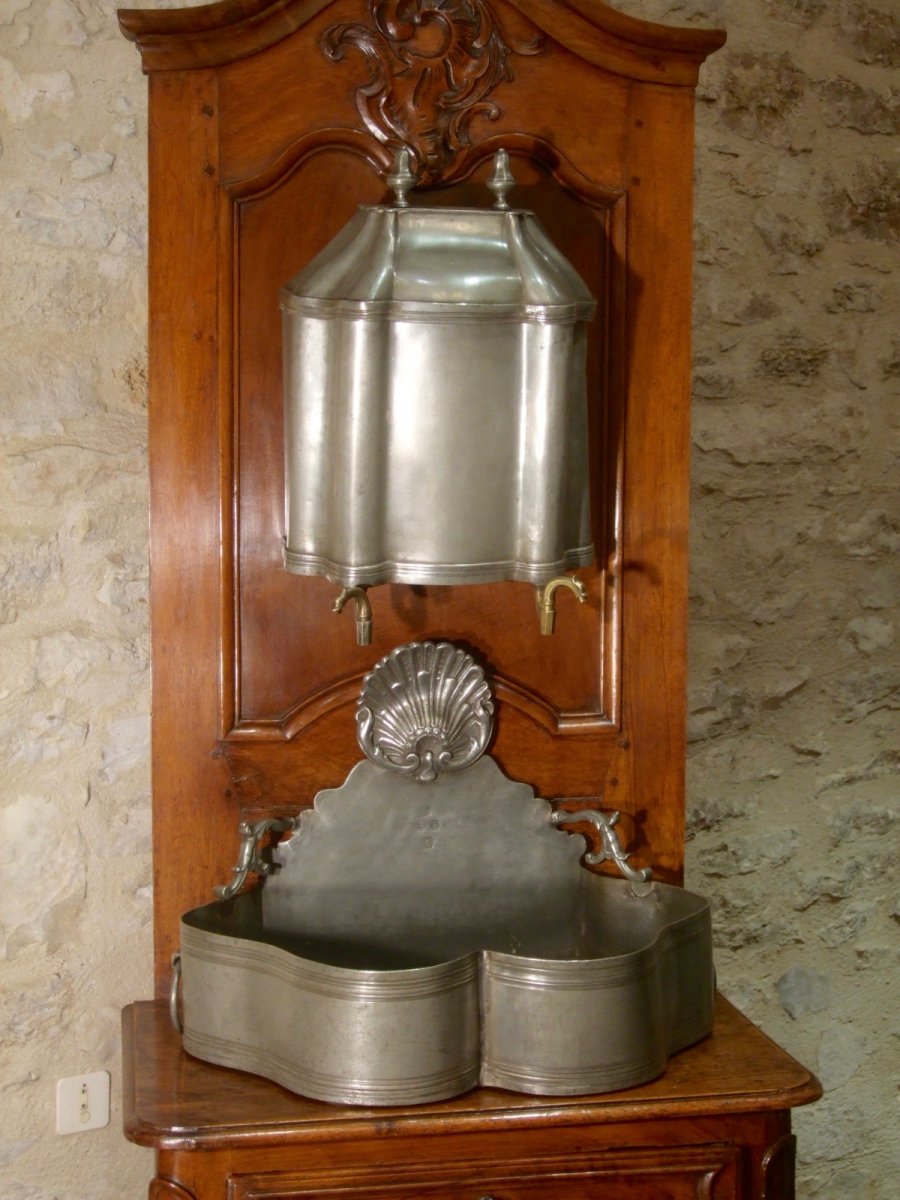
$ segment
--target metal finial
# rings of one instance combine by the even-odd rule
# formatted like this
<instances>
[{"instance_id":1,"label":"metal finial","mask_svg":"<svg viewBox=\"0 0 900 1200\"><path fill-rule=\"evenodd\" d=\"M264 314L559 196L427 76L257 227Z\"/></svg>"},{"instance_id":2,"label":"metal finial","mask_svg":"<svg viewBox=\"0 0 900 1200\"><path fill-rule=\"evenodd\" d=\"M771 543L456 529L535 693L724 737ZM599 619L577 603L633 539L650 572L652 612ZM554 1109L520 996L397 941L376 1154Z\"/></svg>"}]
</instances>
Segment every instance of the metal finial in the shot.
<instances>
[{"instance_id":1,"label":"metal finial","mask_svg":"<svg viewBox=\"0 0 900 1200\"><path fill-rule=\"evenodd\" d=\"M401 146L395 153L394 162L392 171L387 177L387 182L395 194L394 207L408 207L407 193L416 184L416 176L411 168L412 158L409 149Z\"/></svg>"},{"instance_id":2,"label":"metal finial","mask_svg":"<svg viewBox=\"0 0 900 1200\"><path fill-rule=\"evenodd\" d=\"M501 210L509 210L509 205L506 198L508 192L517 184L510 168L508 151L500 149L497 153L494 160L494 171L487 183L487 186L495 196L495 208Z\"/></svg>"}]
</instances>

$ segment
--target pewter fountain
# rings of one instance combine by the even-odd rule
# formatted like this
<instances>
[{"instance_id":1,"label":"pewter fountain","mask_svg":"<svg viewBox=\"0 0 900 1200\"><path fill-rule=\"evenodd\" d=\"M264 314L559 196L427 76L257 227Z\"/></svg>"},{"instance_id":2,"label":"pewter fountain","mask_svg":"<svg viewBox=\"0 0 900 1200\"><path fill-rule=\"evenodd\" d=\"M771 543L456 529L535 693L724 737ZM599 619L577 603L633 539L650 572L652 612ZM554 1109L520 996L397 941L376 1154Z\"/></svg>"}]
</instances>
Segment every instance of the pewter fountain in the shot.
<instances>
[{"instance_id":1,"label":"pewter fountain","mask_svg":"<svg viewBox=\"0 0 900 1200\"><path fill-rule=\"evenodd\" d=\"M714 986L709 906L699 895L649 879L650 871L632 867L616 836L616 813L556 811L526 784L509 780L485 750L492 732L493 701L485 674L469 654L447 642L402 645L383 658L364 679L356 716L358 741L365 755L340 788L319 792L313 807L296 818L244 825L241 860L216 901L186 913L181 924L180 969L173 984L172 1011L188 1052L207 1061L255 1072L308 1097L356 1105L404 1105L448 1098L479 1084L550 1096L594 1093L637 1085L664 1072L669 1056L705 1036L711 1029ZM564 832L567 824L592 825L598 848L586 853L582 839ZM594 871L604 860L616 864L621 878ZM261 845L280 832L289 835L268 854ZM240 891L251 872L263 878L259 885Z\"/></svg>"},{"instance_id":2,"label":"pewter fountain","mask_svg":"<svg viewBox=\"0 0 900 1200\"><path fill-rule=\"evenodd\" d=\"M713 992L709 908L704 900L633 869L616 836L616 813L558 811L486 755L494 706L486 676L468 653L448 643L419 642L394 649L363 679L356 730L364 757L338 789L320 792L310 811L242 826L240 862L216 901L185 914L181 927L182 1005L176 975L171 1006L189 1052L208 1061L256 1072L308 1097L349 1104L397 1105L440 1100L481 1084L552 1096L591 1093L635 1085L662 1073L670 1055L710 1032ZM592 561L587 433L586 338L596 302L529 210L511 209L505 197L514 184L505 152L498 154L490 181L494 209L409 207L410 154L400 150L390 182L394 203L364 208L281 292L285 370L286 567L294 573L323 575L340 588L333 611L355 601L359 644L372 641L372 613L365 589L384 582L441 586L515 580L536 586L541 634L553 633L556 590L566 588L583 603L586 587L569 572ZM570 825L595 830L590 847L564 831ZM606 860L618 867L620 878L595 871ZM262 882L242 891L251 873Z\"/></svg>"}]
</instances>

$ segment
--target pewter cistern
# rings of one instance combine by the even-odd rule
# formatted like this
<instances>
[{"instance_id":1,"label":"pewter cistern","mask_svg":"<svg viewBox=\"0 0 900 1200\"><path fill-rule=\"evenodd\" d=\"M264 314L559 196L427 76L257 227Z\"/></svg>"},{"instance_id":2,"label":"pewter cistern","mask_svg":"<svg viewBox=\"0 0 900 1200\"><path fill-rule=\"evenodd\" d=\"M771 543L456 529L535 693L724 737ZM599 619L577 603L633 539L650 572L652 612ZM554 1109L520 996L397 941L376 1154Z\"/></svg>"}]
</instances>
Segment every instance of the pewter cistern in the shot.
<instances>
[{"instance_id":1,"label":"pewter cistern","mask_svg":"<svg viewBox=\"0 0 900 1200\"><path fill-rule=\"evenodd\" d=\"M389 653L365 679L357 714L358 738L366 755L339 789L323 791L299 818L246 829L242 867L221 899L186 913L180 926L184 1048L201 1059L262 1074L305 1096L348 1104L395 1105L439 1100L481 1084L545 1095L593 1093L636 1085L662 1073L670 1055L705 1036L712 1026L713 974L708 903L685 890L656 882L630 866L613 830L615 819L602 813L556 813L525 784L510 781L484 752L491 730L493 703L484 673L465 652L447 643L413 643ZM585 845L557 827L576 821L595 824L602 847L585 861L615 860L625 877L599 875L579 863ZM257 842L270 828L291 833L263 863ZM270 877L250 890L234 895L250 868Z\"/></svg>"},{"instance_id":2,"label":"pewter cistern","mask_svg":"<svg viewBox=\"0 0 900 1200\"><path fill-rule=\"evenodd\" d=\"M281 292L284 356L286 515L283 562L290 573L322 575L344 588L379 584L452 585L516 580L538 585L593 561L589 510L586 369L586 329L597 305L580 276L550 240L532 212L509 207L505 194L514 184L502 151L489 185L497 197L494 208L410 207L405 193L415 181L402 150L390 181L397 195L393 205L361 206L352 220Z\"/></svg>"}]
</instances>

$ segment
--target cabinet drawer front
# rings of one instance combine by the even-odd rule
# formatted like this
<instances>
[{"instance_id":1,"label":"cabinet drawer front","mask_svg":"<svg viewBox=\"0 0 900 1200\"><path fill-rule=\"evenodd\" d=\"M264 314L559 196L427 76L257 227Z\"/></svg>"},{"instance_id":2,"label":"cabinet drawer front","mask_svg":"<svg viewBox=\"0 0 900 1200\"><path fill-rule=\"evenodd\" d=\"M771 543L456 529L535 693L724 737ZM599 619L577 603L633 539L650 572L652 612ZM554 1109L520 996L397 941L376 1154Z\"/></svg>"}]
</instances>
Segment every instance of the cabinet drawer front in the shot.
<instances>
[{"instance_id":1,"label":"cabinet drawer front","mask_svg":"<svg viewBox=\"0 0 900 1200\"><path fill-rule=\"evenodd\" d=\"M390 1171L334 1172L325 1177L293 1172L248 1176L233 1176L229 1181L228 1200L738 1200L735 1147L717 1144L694 1147L670 1147L614 1152L600 1156L501 1164L491 1163L450 1168L424 1166L417 1172L402 1166Z\"/></svg>"}]
</instances>

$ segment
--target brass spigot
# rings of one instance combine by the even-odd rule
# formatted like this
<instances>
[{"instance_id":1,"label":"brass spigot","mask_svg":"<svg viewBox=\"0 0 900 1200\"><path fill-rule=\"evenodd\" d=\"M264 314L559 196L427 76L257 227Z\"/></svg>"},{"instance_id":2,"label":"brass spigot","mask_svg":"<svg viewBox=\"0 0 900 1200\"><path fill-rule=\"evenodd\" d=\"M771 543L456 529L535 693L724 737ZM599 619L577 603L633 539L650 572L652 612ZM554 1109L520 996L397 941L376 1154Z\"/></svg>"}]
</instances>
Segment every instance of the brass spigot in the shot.
<instances>
[{"instance_id":1,"label":"brass spigot","mask_svg":"<svg viewBox=\"0 0 900 1200\"><path fill-rule=\"evenodd\" d=\"M557 589L561 587L568 588L576 597L579 603L584 603L587 598L587 590L582 581L572 576L561 576L550 580L545 586L536 588L536 599L540 620L540 631L542 635L550 635L554 633L556 617L556 602L554 594Z\"/></svg>"},{"instance_id":2,"label":"brass spigot","mask_svg":"<svg viewBox=\"0 0 900 1200\"><path fill-rule=\"evenodd\" d=\"M348 600L354 600L355 605L356 642L360 646L370 645L372 640L372 612L366 588L361 586L355 586L342 589L332 605L332 612L339 614Z\"/></svg>"}]
</instances>

